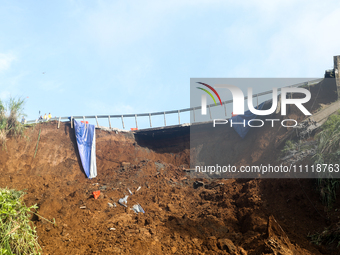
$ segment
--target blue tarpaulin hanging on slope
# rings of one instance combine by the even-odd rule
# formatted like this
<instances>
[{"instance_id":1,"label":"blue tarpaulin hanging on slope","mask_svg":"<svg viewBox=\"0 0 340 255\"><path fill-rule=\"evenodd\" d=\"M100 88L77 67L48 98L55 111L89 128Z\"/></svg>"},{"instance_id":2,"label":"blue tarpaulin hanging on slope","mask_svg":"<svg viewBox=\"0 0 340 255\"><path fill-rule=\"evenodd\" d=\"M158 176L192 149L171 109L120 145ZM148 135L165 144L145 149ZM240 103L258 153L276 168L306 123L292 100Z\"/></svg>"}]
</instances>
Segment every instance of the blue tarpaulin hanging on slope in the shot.
<instances>
[{"instance_id":1,"label":"blue tarpaulin hanging on slope","mask_svg":"<svg viewBox=\"0 0 340 255\"><path fill-rule=\"evenodd\" d=\"M235 131L239 134L241 138L244 138L248 132L249 132L250 128L248 124L248 121L252 119L256 118L257 115L254 114L249 110L245 112L244 115L237 115L231 118L233 125L232 125ZM254 108L257 109L261 110L266 102L264 102ZM245 122L245 127L243 124L244 120ZM233 124L235 123L241 123L239 124Z\"/></svg>"},{"instance_id":2,"label":"blue tarpaulin hanging on slope","mask_svg":"<svg viewBox=\"0 0 340 255\"><path fill-rule=\"evenodd\" d=\"M97 176L96 158L95 147L95 126L90 124L86 124L74 120L74 126L78 149L80 157L84 171L88 178L93 178Z\"/></svg>"}]
</instances>

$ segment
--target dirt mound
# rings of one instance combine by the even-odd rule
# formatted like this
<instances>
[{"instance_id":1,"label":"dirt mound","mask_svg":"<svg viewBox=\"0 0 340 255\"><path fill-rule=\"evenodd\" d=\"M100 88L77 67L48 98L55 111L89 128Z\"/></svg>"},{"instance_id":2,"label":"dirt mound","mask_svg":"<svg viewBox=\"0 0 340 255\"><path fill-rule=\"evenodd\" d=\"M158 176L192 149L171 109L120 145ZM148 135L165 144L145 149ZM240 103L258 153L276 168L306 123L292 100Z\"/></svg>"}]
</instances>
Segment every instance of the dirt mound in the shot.
<instances>
[{"instance_id":1,"label":"dirt mound","mask_svg":"<svg viewBox=\"0 0 340 255\"><path fill-rule=\"evenodd\" d=\"M311 244L307 236L312 233L321 232L327 225L339 221L340 213L333 209L325 210L315 189L315 180L281 179L192 179L183 169L188 168L190 161L188 148L175 153L167 153L165 149L158 153L138 144L131 133L120 133L96 130L96 140L98 177L93 179L87 179L83 173L76 145L74 131L68 123L62 123L58 130L56 121L39 124L26 130L25 137L8 139L7 150L0 153L0 186L18 189L26 191L25 201L27 205L38 204L38 214L51 221L55 218L56 226L38 217L32 218L37 229L40 243L45 254L255 254L336 254L336 250ZM238 158L239 164L274 161L280 152L275 143L290 130L265 130L261 131L251 131L244 140L239 139L240 146L248 149L243 158ZM145 212L137 214L129 208L136 204L141 205ZM128 207L119 205L118 200L128 194ZM256 155L251 153L251 145L255 142L260 146ZM320 92L319 88L312 88L323 99L329 91ZM99 199L93 199L92 191L101 190ZM340 204L338 200L333 208L338 208ZM320 102L316 101L313 107L317 108Z\"/></svg>"}]
</instances>

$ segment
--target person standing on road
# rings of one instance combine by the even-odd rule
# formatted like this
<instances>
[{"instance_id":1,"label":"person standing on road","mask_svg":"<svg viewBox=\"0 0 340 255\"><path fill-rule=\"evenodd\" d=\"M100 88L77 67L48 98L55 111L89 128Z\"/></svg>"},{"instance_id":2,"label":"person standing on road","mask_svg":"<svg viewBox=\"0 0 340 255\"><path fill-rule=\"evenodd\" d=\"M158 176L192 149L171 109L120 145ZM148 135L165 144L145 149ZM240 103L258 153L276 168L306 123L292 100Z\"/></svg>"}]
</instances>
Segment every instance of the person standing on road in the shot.
<instances>
[{"instance_id":1,"label":"person standing on road","mask_svg":"<svg viewBox=\"0 0 340 255\"><path fill-rule=\"evenodd\" d=\"M47 117L46 112L43 118L45 122L47 119Z\"/></svg>"},{"instance_id":2,"label":"person standing on road","mask_svg":"<svg viewBox=\"0 0 340 255\"><path fill-rule=\"evenodd\" d=\"M49 112L48 119L48 120L52 118L51 112L50 114Z\"/></svg>"}]
</instances>

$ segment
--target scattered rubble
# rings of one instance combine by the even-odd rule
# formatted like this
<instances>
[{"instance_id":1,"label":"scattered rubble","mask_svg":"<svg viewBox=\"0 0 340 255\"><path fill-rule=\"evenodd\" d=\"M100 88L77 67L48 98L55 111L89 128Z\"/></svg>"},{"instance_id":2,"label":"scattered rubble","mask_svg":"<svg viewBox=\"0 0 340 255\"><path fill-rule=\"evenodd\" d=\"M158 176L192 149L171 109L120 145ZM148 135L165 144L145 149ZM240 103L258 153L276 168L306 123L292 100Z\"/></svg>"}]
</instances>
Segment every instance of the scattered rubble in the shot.
<instances>
[{"instance_id":1,"label":"scattered rubble","mask_svg":"<svg viewBox=\"0 0 340 255\"><path fill-rule=\"evenodd\" d=\"M127 198L130 196L127 195L123 198L119 199L118 203L123 206L126 207L127 207Z\"/></svg>"},{"instance_id":2,"label":"scattered rubble","mask_svg":"<svg viewBox=\"0 0 340 255\"><path fill-rule=\"evenodd\" d=\"M142 212L140 213L145 213L145 212L142 207L138 204L135 204L132 208L133 211L138 214L138 213Z\"/></svg>"},{"instance_id":3,"label":"scattered rubble","mask_svg":"<svg viewBox=\"0 0 340 255\"><path fill-rule=\"evenodd\" d=\"M294 164L304 159L304 158L314 156L316 152L317 148L317 141L313 140L309 141L301 141L296 145L296 149L290 150L285 156L281 158L282 163L287 164Z\"/></svg>"},{"instance_id":4,"label":"scattered rubble","mask_svg":"<svg viewBox=\"0 0 340 255\"><path fill-rule=\"evenodd\" d=\"M193 188L196 189L205 185L204 184L202 181L195 181L193 184Z\"/></svg>"}]
</instances>

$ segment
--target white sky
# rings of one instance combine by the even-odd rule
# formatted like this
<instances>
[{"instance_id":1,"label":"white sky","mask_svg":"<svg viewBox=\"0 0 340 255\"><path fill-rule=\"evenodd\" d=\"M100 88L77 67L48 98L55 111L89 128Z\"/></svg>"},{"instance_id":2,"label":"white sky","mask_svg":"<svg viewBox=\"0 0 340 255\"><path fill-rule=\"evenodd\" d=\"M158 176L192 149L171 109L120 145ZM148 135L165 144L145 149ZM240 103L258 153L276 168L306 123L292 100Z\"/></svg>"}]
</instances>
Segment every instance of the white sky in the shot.
<instances>
[{"instance_id":1,"label":"white sky","mask_svg":"<svg viewBox=\"0 0 340 255\"><path fill-rule=\"evenodd\" d=\"M340 1L272 0L231 1L221 0L186 0L158 1L154 0L134 1L85 1L71 0L49 1L25 1L5 0L0 2L0 99L5 100L11 96L29 97L24 108L28 119L36 119L40 110L42 114L50 112L55 116L119 114L153 112L185 108L190 107L189 78L202 77L322 77L325 70L333 68L333 56L340 54L340 33L337 32L340 24ZM190 122L184 115L181 121ZM117 121L116 127L121 128L120 121Z\"/></svg>"}]
</instances>

